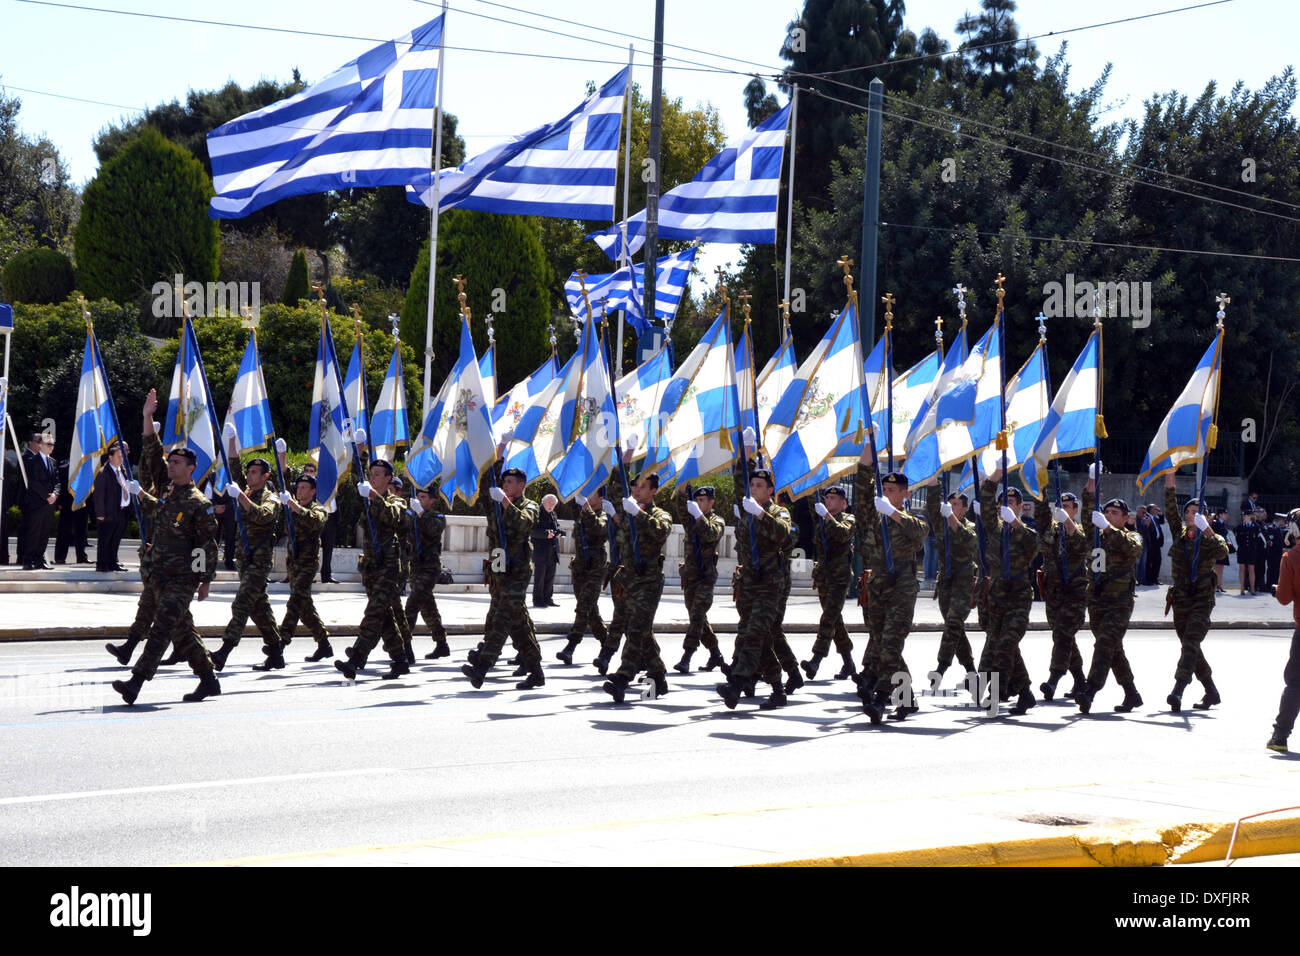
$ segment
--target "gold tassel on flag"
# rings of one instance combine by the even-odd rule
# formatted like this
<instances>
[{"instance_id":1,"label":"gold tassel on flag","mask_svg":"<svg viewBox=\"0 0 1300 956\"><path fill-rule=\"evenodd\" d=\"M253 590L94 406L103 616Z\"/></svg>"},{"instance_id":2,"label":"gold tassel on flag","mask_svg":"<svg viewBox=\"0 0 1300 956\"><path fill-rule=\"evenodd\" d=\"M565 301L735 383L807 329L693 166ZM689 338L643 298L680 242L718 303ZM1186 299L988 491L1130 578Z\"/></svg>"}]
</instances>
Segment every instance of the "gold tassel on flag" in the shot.
<instances>
[{"instance_id":1,"label":"gold tassel on flag","mask_svg":"<svg viewBox=\"0 0 1300 956\"><path fill-rule=\"evenodd\" d=\"M995 440L995 448L1000 451L1004 451L1009 449L1009 438L1007 430L1005 429L999 431Z\"/></svg>"},{"instance_id":2,"label":"gold tassel on flag","mask_svg":"<svg viewBox=\"0 0 1300 956\"><path fill-rule=\"evenodd\" d=\"M850 409L846 409L845 416L841 424L839 429L841 433L846 432L850 425L851 413L851 407Z\"/></svg>"},{"instance_id":3,"label":"gold tassel on flag","mask_svg":"<svg viewBox=\"0 0 1300 956\"><path fill-rule=\"evenodd\" d=\"M720 434L720 445L721 449L734 453L735 449L730 437L730 429L724 429Z\"/></svg>"},{"instance_id":4,"label":"gold tassel on flag","mask_svg":"<svg viewBox=\"0 0 1300 956\"><path fill-rule=\"evenodd\" d=\"M1099 414L1096 416L1095 429L1095 436L1103 439L1108 438L1108 434L1106 428L1103 415Z\"/></svg>"},{"instance_id":5,"label":"gold tassel on flag","mask_svg":"<svg viewBox=\"0 0 1300 956\"><path fill-rule=\"evenodd\" d=\"M1213 450L1217 447L1218 431L1217 424L1210 424L1207 434L1207 446L1208 450Z\"/></svg>"},{"instance_id":6,"label":"gold tassel on flag","mask_svg":"<svg viewBox=\"0 0 1300 956\"><path fill-rule=\"evenodd\" d=\"M860 445L864 443L865 437L865 429L862 420L859 418L854 440L855 444Z\"/></svg>"}]
</instances>

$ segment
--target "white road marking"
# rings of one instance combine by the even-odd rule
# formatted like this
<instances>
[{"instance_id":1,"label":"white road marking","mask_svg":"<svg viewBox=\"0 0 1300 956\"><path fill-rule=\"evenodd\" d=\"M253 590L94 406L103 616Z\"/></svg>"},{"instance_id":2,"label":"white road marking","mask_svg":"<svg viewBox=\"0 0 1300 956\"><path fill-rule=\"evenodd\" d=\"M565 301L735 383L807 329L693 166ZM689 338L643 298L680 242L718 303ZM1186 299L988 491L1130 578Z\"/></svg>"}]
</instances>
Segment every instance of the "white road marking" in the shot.
<instances>
[{"instance_id":1,"label":"white road marking","mask_svg":"<svg viewBox=\"0 0 1300 956\"><path fill-rule=\"evenodd\" d=\"M127 788L69 792L52 794L21 796L0 798L0 806L131 795L224 787L286 782L290 781L394 773L393 768L362 768L351 770L312 772L282 775L239 778Z\"/></svg>"}]
</instances>

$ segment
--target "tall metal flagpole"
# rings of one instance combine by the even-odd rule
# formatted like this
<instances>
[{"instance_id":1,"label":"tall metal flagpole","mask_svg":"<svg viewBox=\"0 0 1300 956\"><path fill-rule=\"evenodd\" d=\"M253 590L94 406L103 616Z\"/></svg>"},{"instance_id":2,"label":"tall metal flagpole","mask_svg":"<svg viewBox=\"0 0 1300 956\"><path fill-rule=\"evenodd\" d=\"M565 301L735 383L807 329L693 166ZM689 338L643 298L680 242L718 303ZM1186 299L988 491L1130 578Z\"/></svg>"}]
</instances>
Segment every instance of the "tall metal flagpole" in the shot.
<instances>
[{"instance_id":1,"label":"tall metal flagpole","mask_svg":"<svg viewBox=\"0 0 1300 956\"><path fill-rule=\"evenodd\" d=\"M364 346L363 325L360 308L357 304L353 302L350 311L354 321L355 337L358 355L358 385L360 392L360 401L367 407L366 440L368 455L372 460L375 456L372 432L373 417L370 413L364 363Z\"/></svg>"},{"instance_id":2,"label":"tall metal flagpole","mask_svg":"<svg viewBox=\"0 0 1300 956\"><path fill-rule=\"evenodd\" d=\"M867 432L864 440L871 442L875 464L872 469L874 478L875 494L878 499L883 494L878 455L874 455L876 443L874 420L870 414L869 403L865 393L865 379L860 388L862 405L867 418ZM854 264L852 259L844 255L835 263L843 269L844 275L843 279L850 304L857 306L860 299L853 287L853 279L848 269ZM882 542L886 566L889 573L894 574L894 566L888 517L881 516Z\"/></svg>"},{"instance_id":3,"label":"tall metal flagpole","mask_svg":"<svg viewBox=\"0 0 1300 956\"><path fill-rule=\"evenodd\" d=\"M792 106L790 124L789 179L787 191L787 212L785 246L784 279L784 300L788 302L791 295L791 266L792 228L794 193L795 153L797 124L797 111L799 87L796 83L792 89Z\"/></svg>"},{"instance_id":4,"label":"tall metal flagpole","mask_svg":"<svg viewBox=\"0 0 1300 956\"><path fill-rule=\"evenodd\" d=\"M946 519L943 521L944 531L944 559L945 577L951 577L951 556L950 527ZM935 334L936 352L940 363L942 362L944 351L943 336L942 331L943 321L941 316L937 316L935 322L936 330ZM949 474L947 469L942 469L940 473L942 500L946 504L949 494ZM890 386L892 392L892 382Z\"/></svg>"},{"instance_id":5,"label":"tall metal flagpole","mask_svg":"<svg viewBox=\"0 0 1300 956\"><path fill-rule=\"evenodd\" d=\"M13 328L12 323L12 309L8 306L4 306L8 313L8 320L0 325L0 333L4 338L5 343L3 367L3 385L0 385L0 487L2 487L5 465L6 431L8 381L10 352ZM0 507L7 505L3 497L4 493L0 492ZM16 453L20 450L16 442ZM21 466L21 454L18 460Z\"/></svg>"},{"instance_id":6,"label":"tall metal flagpole","mask_svg":"<svg viewBox=\"0 0 1300 956\"><path fill-rule=\"evenodd\" d=\"M646 222L646 237L644 257L643 311L647 322L652 323L655 315L658 242L658 224L661 160L662 77L663 67L664 0L655 0L655 28L651 102L651 122L649 134L650 178L647 185Z\"/></svg>"},{"instance_id":7,"label":"tall metal flagpole","mask_svg":"<svg viewBox=\"0 0 1300 956\"><path fill-rule=\"evenodd\" d=\"M996 448L1001 450L1002 492L1002 507L1009 507L1008 447L1009 443L1006 424L1006 352L1004 300L1005 292L1003 288L1005 277L999 272L995 281L997 286L996 292L997 300L996 318L999 353L999 416L1000 428L996 441ZM1010 524L1002 521L1002 562L1004 579L1010 580Z\"/></svg>"},{"instance_id":8,"label":"tall metal flagpole","mask_svg":"<svg viewBox=\"0 0 1300 956\"><path fill-rule=\"evenodd\" d=\"M892 306L896 300L890 292L880 299L885 305L885 347L886 355L885 368L887 377L892 376L892 325L893 317ZM894 472L892 380L886 383L887 392L886 396L887 410L887 416L885 425L887 446L886 453L889 471ZM863 411L870 417L870 408Z\"/></svg>"},{"instance_id":9,"label":"tall metal flagpole","mask_svg":"<svg viewBox=\"0 0 1300 956\"><path fill-rule=\"evenodd\" d=\"M1094 326L1098 334L1098 361L1095 396L1096 415L1094 429L1094 461L1093 468L1095 472L1094 484L1095 506L1101 512L1103 503L1102 488L1102 475L1101 442L1106 433L1102 411L1104 360L1101 314L1098 295L1095 290L1093 295L1094 305L1093 311ZM1094 555L1099 552L1101 529L1094 526ZM1098 594L1101 582L1101 574L1095 574L1093 582L1093 594Z\"/></svg>"},{"instance_id":10,"label":"tall metal flagpole","mask_svg":"<svg viewBox=\"0 0 1300 956\"><path fill-rule=\"evenodd\" d=\"M1217 419L1219 404L1219 385L1221 381L1221 353L1224 335L1225 306L1231 302L1230 298L1220 293L1216 297L1218 308L1216 314L1216 333L1218 354L1215 359L1215 364L1220 370L1216 378L1216 386L1212 421L1207 433L1204 453L1197 465L1197 491L1198 513L1204 508L1204 491L1208 473L1208 456L1217 444ZM1194 542L1190 573L1193 578L1193 588L1197 582L1195 578L1198 566L1201 536L1199 529Z\"/></svg>"},{"instance_id":11,"label":"tall metal flagpole","mask_svg":"<svg viewBox=\"0 0 1300 956\"><path fill-rule=\"evenodd\" d=\"M1042 351L1041 359L1043 370L1045 390L1049 403L1053 396L1046 342L1046 324L1047 318L1041 310L1037 317L1039 338L1039 345ZM1069 574L1066 539L1063 530L1058 534L1058 558L1064 583L1069 584ZM1053 458L1052 465L1057 506L1059 509L1062 493L1059 463L1059 459Z\"/></svg>"},{"instance_id":12,"label":"tall metal flagpole","mask_svg":"<svg viewBox=\"0 0 1300 956\"><path fill-rule=\"evenodd\" d=\"M627 473L628 467L622 460L623 452L621 434L621 425L616 407L614 418L614 445L615 457L625 497L631 497L631 488ZM638 574L645 570L640 554L635 521L631 515L626 515L629 525L629 538L634 564ZM598 336L597 346L600 352L602 363L608 363L606 344L608 324L605 309L605 299L602 298L601 332ZM590 324L595 322L585 286L585 281L580 280L581 290ZM582 395L581 384L577 394ZM583 356L579 354L578 361L582 360Z\"/></svg>"},{"instance_id":13,"label":"tall metal flagpole","mask_svg":"<svg viewBox=\"0 0 1300 956\"><path fill-rule=\"evenodd\" d=\"M621 264L631 269L631 257L627 250L627 221L629 214L630 154L630 138L632 95L631 70L633 66L634 50L633 45L629 43L629 72L625 96L624 125L624 159L621 228ZM617 331L617 349L616 353L617 371L616 378L622 375L624 352L623 344L626 309L619 311Z\"/></svg>"},{"instance_id":14,"label":"tall metal flagpole","mask_svg":"<svg viewBox=\"0 0 1300 956\"><path fill-rule=\"evenodd\" d=\"M296 496L296 487L292 490L287 487L284 471L278 452L274 449L277 438L272 421L268 423L272 425L271 440L271 456L275 463L280 489ZM261 319L253 316L251 308L245 304L243 308L243 323L249 330L259 362L259 376L261 375L260 350L256 345L257 337L257 326ZM292 508L284 507L289 554L296 554L296 540ZM263 378L262 383L262 394L267 394Z\"/></svg>"},{"instance_id":15,"label":"tall metal flagpole","mask_svg":"<svg viewBox=\"0 0 1300 956\"><path fill-rule=\"evenodd\" d=\"M427 416L431 405L431 364L434 357L433 342L435 281L440 197L439 173L441 165L442 127L442 112L444 81L443 63L445 46L447 0L442 1L442 24L437 67L437 92L434 116L433 144L431 161L432 191L432 205L430 223L430 258L427 297L425 362L423 388L424 397L421 424Z\"/></svg>"},{"instance_id":16,"label":"tall metal flagpole","mask_svg":"<svg viewBox=\"0 0 1300 956\"><path fill-rule=\"evenodd\" d=\"M876 292L877 248L879 225L879 183L881 163L881 124L884 84L877 76L869 84L866 148L864 171L864 194L861 247L861 272L862 300L870 304L870 315L860 316L861 332L860 339L865 350L874 347L875 338L874 305Z\"/></svg>"}]
</instances>

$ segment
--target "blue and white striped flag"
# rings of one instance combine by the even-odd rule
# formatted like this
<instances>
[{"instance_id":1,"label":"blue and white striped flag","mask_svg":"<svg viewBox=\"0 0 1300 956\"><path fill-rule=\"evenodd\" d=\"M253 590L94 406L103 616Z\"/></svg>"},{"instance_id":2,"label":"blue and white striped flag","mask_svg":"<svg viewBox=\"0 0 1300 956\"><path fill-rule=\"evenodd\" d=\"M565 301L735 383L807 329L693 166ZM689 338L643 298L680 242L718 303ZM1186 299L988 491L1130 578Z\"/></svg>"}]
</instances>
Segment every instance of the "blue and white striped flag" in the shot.
<instances>
[{"instance_id":1,"label":"blue and white striped flag","mask_svg":"<svg viewBox=\"0 0 1300 956\"><path fill-rule=\"evenodd\" d=\"M361 339L358 335L344 378L343 394L349 415L347 434L349 438L358 430L365 430L367 434L367 444L373 457L373 437L369 435L369 417Z\"/></svg>"},{"instance_id":2,"label":"blue and white striped flag","mask_svg":"<svg viewBox=\"0 0 1300 956\"><path fill-rule=\"evenodd\" d=\"M651 327L644 317L643 294L643 265L632 264L611 273L584 276L588 300L598 316L602 297L606 299L605 308L607 313L625 309L628 321L641 335ZM667 323L672 322L685 291L698 248L694 245L684 251L658 258L656 268L656 299L655 316ZM565 294L574 316L583 323L590 317L582 295L582 285L575 271L565 283Z\"/></svg>"},{"instance_id":3,"label":"blue and white striped flag","mask_svg":"<svg viewBox=\"0 0 1300 956\"><path fill-rule=\"evenodd\" d=\"M314 376L308 445L317 464L317 479L316 500L327 507L336 497L341 480L347 473L352 460L352 453L347 434L347 424L343 396L339 386L338 363L329 322L326 318L322 323Z\"/></svg>"},{"instance_id":4,"label":"blue and white striped flag","mask_svg":"<svg viewBox=\"0 0 1300 956\"><path fill-rule=\"evenodd\" d=\"M662 410L665 395L673 374L668 347L667 342L636 368L616 381L615 389L619 418L620 436L625 446L634 442L634 458L645 458L645 468L665 460L670 449L662 443L662 427L665 420Z\"/></svg>"},{"instance_id":5,"label":"blue and white striped flag","mask_svg":"<svg viewBox=\"0 0 1300 956\"><path fill-rule=\"evenodd\" d=\"M243 356L226 418L226 425L234 428L237 450L240 454L253 449L266 448L274 433L267 391L257 345L255 331L250 336Z\"/></svg>"},{"instance_id":6,"label":"blue and white striped flag","mask_svg":"<svg viewBox=\"0 0 1300 956\"><path fill-rule=\"evenodd\" d=\"M893 450L895 463L903 461L907 455L906 439L918 416L923 414L935 382L939 376L941 365L941 356L937 349L915 365L894 379L892 383L893 429ZM876 451L880 456L885 457L886 430L884 425L889 412L882 400L879 407L873 406L873 417L876 433Z\"/></svg>"},{"instance_id":7,"label":"blue and white striped flag","mask_svg":"<svg viewBox=\"0 0 1300 956\"><path fill-rule=\"evenodd\" d=\"M493 413L499 416L494 428L499 442L508 431L514 433L505 450L505 467L522 469L529 483L542 475L552 447L559 413L559 405L555 397L562 389L568 375L580 353L574 353L561 368L553 355L548 362L499 402Z\"/></svg>"},{"instance_id":8,"label":"blue and white striped flag","mask_svg":"<svg viewBox=\"0 0 1300 956\"><path fill-rule=\"evenodd\" d=\"M1030 458L1050 409L1047 387L1044 348L1040 343L1024 365L1007 384L1005 417L1009 438L1006 458L1008 474L1020 469ZM1003 452L996 447L996 442L989 442L980 452L980 468L987 475L1001 468ZM959 491L974 484L974 476L969 471L969 461L959 484Z\"/></svg>"},{"instance_id":9,"label":"blue and white striped flag","mask_svg":"<svg viewBox=\"0 0 1300 956\"><path fill-rule=\"evenodd\" d=\"M407 447L410 443L409 423L399 340L395 340L394 349L368 431L368 438L376 456L390 462L394 462L398 449Z\"/></svg>"},{"instance_id":10,"label":"blue and white striped flag","mask_svg":"<svg viewBox=\"0 0 1300 956\"><path fill-rule=\"evenodd\" d=\"M758 374L756 382L756 416L761 426L757 430L760 436L770 419L771 411L794 379L798 366L793 346L792 334L787 333L781 345Z\"/></svg>"},{"instance_id":11,"label":"blue and white striped flag","mask_svg":"<svg viewBox=\"0 0 1300 956\"><path fill-rule=\"evenodd\" d=\"M495 402L491 414L495 441L500 442L506 434L518 432L524 417L535 405L535 399L558 374L560 366L553 352L546 362ZM541 412L537 412L534 417L540 417Z\"/></svg>"},{"instance_id":12,"label":"blue and white striped flag","mask_svg":"<svg viewBox=\"0 0 1300 956\"><path fill-rule=\"evenodd\" d=\"M717 154L693 179L664 193L659 199L658 234L659 240L694 240L731 243L774 244L783 153L791 107L787 104L732 146ZM644 210L627 220L627 250L622 249L623 222L589 235L614 262L635 254L644 243L646 214Z\"/></svg>"},{"instance_id":13,"label":"blue and white striped flag","mask_svg":"<svg viewBox=\"0 0 1300 956\"><path fill-rule=\"evenodd\" d=\"M753 368L753 353L751 327L746 324L739 339L736 344L734 362L738 407L740 416L741 428L750 427L754 429L756 435L762 434L757 414L757 376Z\"/></svg>"},{"instance_id":14,"label":"blue and white striped flag","mask_svg":"<svg viewBox=\"0 0 1300 956\"><path fill-rule=\"evenodd\" d=\"M965 414L965 408L970 407L970 422L952 421L941 425L936 433L940 469L949 468L970 458L979 450L994 441L1000 428L1000 410L1004 391L1000 358L999 319L995 319L993 326L972 350L972 356L962 368L967 370L974 362L973 356L982 351L984 357L983 366L971 392L972 401L967 405L964 397L958 414ZM960 388L966 388L964 381Z\"/></svg>"},{"instance_id":15,"label":"blue and white striped flag","mask_svg":"<svg viewBox=\"0 0 1300 956\"><path fill-rule=\"evenodd\" d=\"M741 444L741 419L730 327L730 309L727 305L676 372L666 388L661 414L665 416L661 444L671 451L671 469L679 485L710 475L730 467Z\"/></svg>"},{"instance_id":16,"label":"blue and white striped flag","mask_svg":"<svg viewBox=\"0 0 1300 956\"><path fill-rule=\"evenodd\" d=\"M240 218L285 197L352 188L410 184L430 174L438 58L442 37L441 16L399 39L383 43L295 95L220 126L206 136L216 194L210 205L211 218Z\"/></svg>"},{"instance_id":17,"label":"blue and white striped flag","mask_svg":"<svg viewBox=\"0 0 1300 956\"><path fill-rule=\"evenodd\" d=\"M107 451L109 445L120 437L120 430L113 414L106 375L92 331L88 331L84 350L69 461L68 490L72 497L74 510L81 508L92 492L95 478L100 468L100 456ZM4 428L4 418L0 413L0 428Z\"/></svg>"},{"instance_id":18,"label":"blue and white striped flag","mask_svg":"<svg viewBox=\"0 0 1300 956\"><path fill-rule=\"evenodd\" d=\"M166 415L163 421L162 443L166 452L186 446L196 455L196 466L193 475L194 486L199 487L217 472L214 478L215 488L224 489L229 479L219 457L215 409L212 398L208 390L192 322L187 315L184 320Z\"/></svg>"},{"instance_id":19,"label":"blue and white striped flag","mask_svg":"<svg viewBox=\"0 0 1300 956\"><path fill-rule=\"evenodd\" d=\"M497 400L496 379L496 363L495 342L491 341L479 361L479 370L480 378L483 384L484 395L490 410L494 409Z\"/></svg>"},{"instance_id":20,"label":"blue and white striped flag","mask_svg":"<svg viewBox=\"0 0 1300 956\"><path fill-rule=\"evenodd\" d=\"M576 494L585 494L604 484L610 475L616 448L617 412L603 344L595 323L585 324L576 359L556 397L560 403L547 470L556 485L559 496L567 501Z\"/></svg>"},{"instance_id":21,"label":"blue and white striped flag","mask_svg":"<svg viewBox=\"0 0 1300 956\"><path fill-rule=\"evenodd\" d=\"M558 121L531 130L439 174L439 209L462 208L502 214L530 215L585 220L613 220L621 122L630 69L624 68L580 105ZM408 179L407 200L431 207L433 202L432 181L427 166L420 176Z\"/></svg>"},{"instance_id":22,"label":"blue and white striped flag","mask_svg":"<svg viewBox=\"0 0 1300 956\"><path fill-rule=\"evenodd\" d=\"M1094 451L1096 447L1097 389L1101 366L1101 331L1095 328L1057 392L1022 471L1022 483L1031 495L1041 498L1049 475L1049 464L1054 459Z\"/></svg>"},{"instance_id":23,"label":"blue and white striped flag","mask_svg":"<svg viewBox=\"0 0 1300 956\"><path fill-rule=\"evenodd\" d=\"M1215 339L1200 360L1189 381L1156 432L1136 481L1143 494L1161 476L1175 472L1182 465L1199 463L1216 444L1217 428L1214 421L1217 417L1224 331L1220 327Z\"/></svg>"}]
</instances>

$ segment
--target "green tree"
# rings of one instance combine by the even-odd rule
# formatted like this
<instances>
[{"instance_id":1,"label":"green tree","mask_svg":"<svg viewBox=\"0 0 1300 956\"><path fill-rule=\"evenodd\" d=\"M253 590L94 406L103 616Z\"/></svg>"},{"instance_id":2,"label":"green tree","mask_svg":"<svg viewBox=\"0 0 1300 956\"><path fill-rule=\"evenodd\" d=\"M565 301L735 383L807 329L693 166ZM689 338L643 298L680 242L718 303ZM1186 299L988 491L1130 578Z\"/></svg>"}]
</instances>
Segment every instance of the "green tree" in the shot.
<instances>
[{"instance_id":1,"label":"green tree","mask_svg":"<svg viewBox=\"0 0 1300 956\"><path fill-rule=\"evenodd\" d=\"M291 263L282 298L282 303L287 306L297 306L300 300L309 298L311 294L308 266L305 253L302 249L297 249L294 254Z\"/></svg>"},{"instance_id":2,"label":"green tree","mask_svg":"<svg viewBox=\"0 0 1300 956\"><path fill-rule=\"evenodd\" d=\"M181 272L187 281L211 282L218 276L219 236L217 224L207 216L208 203L214 192L201 164L184 149L164 139L156 130L147 129L104 165L86 189L81 218L76 231L76 252L81 284L88 295L128 303L147 291L154 282Z\"/></svg>"},{"instance_id":3,"label":"green tree","mask_svg":"<svg viewBox=\"0 0 1300 956\"><path fill-rule=\"evenodd\" d=\"M76 189L70 184L67 168L53 143L45 138L34 139L23 134L17 122L22 100L0 93L0 269L17 251L39 245L68 251L79 200Z\"/></svg>"},{"instance_id":4,"label":"green tree","mask_svg":"<svg viewBox=\"0 0 1300 956\"><path fill-rule=\"evenodd\" d=\"M1038 55L1037 47L1030 41L1018 42L1018 27L1013 17L1017 5L1015 0L981 0L981 12L977 14L966 14L959 21L955 29L967 38L961 47L972 70L971 77L977 77L986 90L1010 91L1023 79L1033 79L1033 67Z\"/></svg>"},{"instance_id":5,"label":"green tree","mask_svg":"<svg viewBox=\"0 0 1300 956\"><path fill-rule=\"evenodd\" d=\"M53 249L36 247L22 251L14 256L4 265L3 271L5 295L10 301L48 304L63 301L72 292L75 282L72 264L64 254Z\"/></svg>"}]
</instances>

